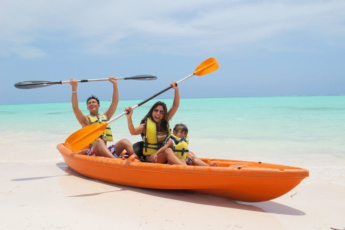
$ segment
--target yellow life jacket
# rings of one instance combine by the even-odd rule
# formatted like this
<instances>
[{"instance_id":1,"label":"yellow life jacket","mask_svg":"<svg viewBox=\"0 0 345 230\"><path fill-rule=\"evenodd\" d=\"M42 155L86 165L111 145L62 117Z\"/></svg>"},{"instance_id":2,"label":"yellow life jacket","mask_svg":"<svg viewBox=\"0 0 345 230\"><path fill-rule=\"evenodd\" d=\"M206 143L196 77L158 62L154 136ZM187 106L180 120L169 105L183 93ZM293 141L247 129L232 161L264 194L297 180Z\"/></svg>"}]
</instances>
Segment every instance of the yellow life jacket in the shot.
<instances>
[{"instance_id":1,"label":"yellow life jacket","mask_svg":"<svg viewBox=\"0 0 345 230\"><path fill-rule=\"evenodd\" d=\"M180 159L186 159L188 151L188 142L189 144L188 136L185 138L180 138L172 134L171 133L170 139L172 139L175 143L173 150L176 156Z\"/></svg>"},{"instance_id":2,"label":"yellow life jacket","mask_svg":"<svg viewBox=\"0 0 345 230\"><path fill-rule=\"evenodd\" d=\"M163 145L164 143L170 135L171 131L169 125L167 127L167 137L165 141L161 143L158 143L157 133L157 127L156 123L149 118L147 118L146 123L146 133L142 136L143 140L143 155L145 156L149 156L153 154L159 150Z\"/></svg>"},{"instance_id":3,"label":"yellow life jacket","mask_svg":"<svg viewBox=\"0 0 345 230\"><path fill-rule=\"evenodd\" d=\"M87 116L91 123L92 124L97 123L95 122L102 123L106 123L108 121L105 115L101 114L100 113L98 117L93 115L87 115ZM100 137L101 138L105 141L113 141L112 133L111 129L109 125L108 124L104 132ZM91 143L92 144L94 144L96 140Z\"/></svg>"}]
</instances>

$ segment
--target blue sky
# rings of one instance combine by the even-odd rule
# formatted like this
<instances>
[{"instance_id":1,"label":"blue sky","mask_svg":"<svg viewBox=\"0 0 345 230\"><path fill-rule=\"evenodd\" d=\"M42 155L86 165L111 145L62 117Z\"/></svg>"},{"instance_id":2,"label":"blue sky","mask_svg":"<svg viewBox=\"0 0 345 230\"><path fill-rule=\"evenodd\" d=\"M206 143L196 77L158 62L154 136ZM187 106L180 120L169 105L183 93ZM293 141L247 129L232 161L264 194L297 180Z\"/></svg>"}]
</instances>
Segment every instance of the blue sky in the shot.
<instances>
[{"instance_id":1,"label":"blue sky","mask_svg":"<svg viewBox=\"0 0 345 230\"><path fill-rule=\"evenodd\" d=\"M113 1L61 0L57 1L31 0L0 0L0 87L1 104L12 104L66 102L70 101L71 91L70 85L59 85L36 89L22 90L14 88L13 83L30 80L46 80L51 81L68 80L73 77L79 79L106 78L113 75L123 77L144 74L156 75L159 79L155 81L118 81L120 99L144 99L167 87L173 80L177 81L192 73L201 62L210 57L216 57L220 66L216 72L200 77L194 77L180 84L181 97L227 97L260 96L317 95L340 95L345 93L345 0L265 0L220 0L160 1L156 0L136 1L125 0ZM84 100L91 94L97 95L101 100L108 100L111 96L111 85L107 82L79 84L79 100ZM165 98L173 96L170 92L161 96Z\"/></svg>"}]
</instances>

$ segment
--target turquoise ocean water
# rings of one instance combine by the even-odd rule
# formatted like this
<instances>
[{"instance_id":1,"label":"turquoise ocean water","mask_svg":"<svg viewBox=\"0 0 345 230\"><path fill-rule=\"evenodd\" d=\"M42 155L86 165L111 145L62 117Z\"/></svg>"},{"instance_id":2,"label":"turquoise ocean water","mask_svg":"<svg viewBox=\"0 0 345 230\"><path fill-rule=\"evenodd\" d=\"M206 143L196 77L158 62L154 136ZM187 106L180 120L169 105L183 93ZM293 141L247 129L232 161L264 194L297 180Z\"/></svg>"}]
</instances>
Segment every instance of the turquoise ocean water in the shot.
<instances>
[{"instance_id":1,"label":"turquoise ocean water","mask_svg":"<svg viewBox=\"0 0 345 230\"><path fill-rule=\"evenodd\" d=\"M330 172L344 179L344 175L345 151L345 96L297 96L295 97L261 97L215 98L181 99L180 108L171 122L171 126L181 122L188 125L190 140L190 149L202 157L221 158L241 160L260 161L306 167L314 169L321 174L323 168L334 169ZM55 146L63 141L75 131L81 128L74 116L70 102L64 103L13 105L0 105L1 134L0 143L2 147L0 154L0 162L24 161L28 162L56 160L61 157ZM126 138L133 142L140 141L139 136L132 136L128 133L126 116L124 116L110 124L116 139ZM157 100L153 100L134 110L133 120L135 124L139 124L140 120ZM115 115L122 113L125 107L137 105L141 100L124 100L119 102ZM104 111L110 105L110 101L102 101L100 112ZM84 113L87 113L85 102L80 102L80 106ZM171 99L162 99L169 107L173 104Z\"/></svg>"}]
</instances>

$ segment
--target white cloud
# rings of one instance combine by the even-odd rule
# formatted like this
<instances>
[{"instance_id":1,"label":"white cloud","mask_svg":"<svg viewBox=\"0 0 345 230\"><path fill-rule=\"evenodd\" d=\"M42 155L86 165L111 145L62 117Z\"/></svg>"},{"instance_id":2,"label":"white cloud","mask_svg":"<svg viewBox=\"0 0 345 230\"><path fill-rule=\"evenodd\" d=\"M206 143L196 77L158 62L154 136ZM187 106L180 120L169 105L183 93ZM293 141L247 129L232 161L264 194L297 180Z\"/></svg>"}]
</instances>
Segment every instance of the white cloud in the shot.
<instances>
[{"instance_id":1,"label":"white cloud","mask_svg":"<svg viewBox=\"0 0 345 230\"><path fill-rule=\"evenodd\" d=\"M115 52L120 49L148 49L158 52L198 52L201 48L212 51L227 51L239 45L250 45L270 39L283 33L293 33L301 31L318 36L344 38L345 4L344 0L314 1L303 0L299 1L275 1L277 0L255 1L202 0L196 1L159 1L155 0L141 1L131 1L127 0L119 1L45 1L41 0L25 1L0 0L0 44L2 56L12 54L24 57L41 57L48 53L46 46L53 45L57 42L66 42L70 40L78 44L81 52L100 54ZM125 43L129 47L120 47ZM135 42L129 45L126 41ZM336 43L333 39L332 44Z\"/></svg>"}]
</instances>

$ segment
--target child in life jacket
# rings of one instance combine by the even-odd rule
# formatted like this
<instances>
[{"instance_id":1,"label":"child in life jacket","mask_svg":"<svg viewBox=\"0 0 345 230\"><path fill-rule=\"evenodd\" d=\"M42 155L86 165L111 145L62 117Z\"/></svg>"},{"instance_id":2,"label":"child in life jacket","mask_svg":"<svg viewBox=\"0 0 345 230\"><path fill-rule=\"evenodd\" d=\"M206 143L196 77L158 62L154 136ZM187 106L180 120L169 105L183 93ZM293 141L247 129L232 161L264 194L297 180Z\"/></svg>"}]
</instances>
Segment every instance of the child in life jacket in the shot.
<instances>
[{"instance_id":1,"label":"child in life jacket","mask_svg":"<svg viewBox=\"0 0 345 230\"><path fill-rule=\"evenodd\" d=\"M189 144L188 135L188 128L183 124L176 124L173 130L173 133L166 142L166 144L159 150L157 151L164 151L169 148L170 150L174 152L177 157L184 163L182 164L198 166L216 166L216 163L211 163L213 164L209 165L203 161L199 158L195 156L195 154L188 149L188 142Z\"/></svg>"}]
</instances>

